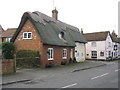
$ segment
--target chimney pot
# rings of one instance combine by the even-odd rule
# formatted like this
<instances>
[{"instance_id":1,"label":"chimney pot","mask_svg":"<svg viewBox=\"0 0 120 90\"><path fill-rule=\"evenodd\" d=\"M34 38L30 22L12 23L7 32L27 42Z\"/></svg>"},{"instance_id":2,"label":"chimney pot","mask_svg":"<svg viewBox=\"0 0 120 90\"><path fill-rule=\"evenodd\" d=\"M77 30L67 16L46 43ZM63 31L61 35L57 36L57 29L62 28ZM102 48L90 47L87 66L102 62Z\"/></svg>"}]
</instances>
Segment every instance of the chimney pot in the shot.
<instances>
[{"instance_id":1,"label":"chimney pot","mask_svg":"<svg viewBox=\"0 0 120 90\"><path fill-rule=\"evenodd\" d=\"M52 9L52 17L56 19L57 21L58 19L58 10L57 12L56 7L53 11Z\"/></svg>"},{"instance_id":2,"label":"chimney pot","mask_svg":"<svg viewBox=\"0 0 120 90\"><path fill-rule=\"evenodd\" d=\"M81 28L81 34L83 34L83 28Z\"/></svg>"}]
</instances>

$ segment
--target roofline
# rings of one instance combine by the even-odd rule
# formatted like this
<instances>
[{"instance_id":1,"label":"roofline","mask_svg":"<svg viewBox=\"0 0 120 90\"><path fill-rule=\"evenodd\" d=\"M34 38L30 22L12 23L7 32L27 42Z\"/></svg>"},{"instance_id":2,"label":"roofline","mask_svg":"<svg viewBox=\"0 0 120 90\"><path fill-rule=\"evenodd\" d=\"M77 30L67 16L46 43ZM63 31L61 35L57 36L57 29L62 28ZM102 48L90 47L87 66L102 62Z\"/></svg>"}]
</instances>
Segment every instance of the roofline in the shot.
<instances>
[{"instance_id":1,"label":"roofline","mask_svg":"<svg viewBox=\"0 0 120 90\"><path fill-rule=\"evenodd\" d=\"M83 33L83 35L88 34L90 34L101 33L107 32L110 33L110 31L100 31L102 32L97 32L87 33Z\"/></svg>"},{"instance_id":2,"label":"roofline","mask_svg":"<svg viewBox=\"0 0 120 90\"><path fill-rule=\"evenodd\" d=\"M88 40L88 42L89 42L96 41L94 42L101 41L107 41L105 40Z\"/></svg>"},{"instance_id":3,"label":"roofline","mask_svg":"<svg viewBox=\"0 0 120 90\"><path fill-rule=\"evenodd\" d=\"M17 29L16 30L16 31L13 36L11 40L11 42L14 42L16 38L21 30L26 21L29 19L32 23L34 25L32 21L32 19L29 14L29 12L25 12L22 17L19 25Z\"/></svg>"},{"instance_id":4,"label":"roofline","mask_svg":"<svg viewBox=\"0 0 120 90\"><path fill-rule=\"evenodd\" d=\"M86 40L86 42L74 41L80 43L84 43L84 44L88 42Z\"/></svg>"},{"instance_id":5,"label":"roofline","mask_svg":"<svg viewBox=\"0 0 120 90\"><path fill-rule=\"evenodd\" d=\"M43 43L43 45L48 45L53 46L64 47L75 47L75 45L73 46L69 46L57 45L49 44Z\"/></svg>"},{"instance_id":6,"label":"roofline","mask_svg":"<svg viewBox=\"0 0 120 90\"><path fill-rule=\"evenodd\" d=\"M5 30L13 30L18 28L8 28Z\"/></svg>"}]
</instances>

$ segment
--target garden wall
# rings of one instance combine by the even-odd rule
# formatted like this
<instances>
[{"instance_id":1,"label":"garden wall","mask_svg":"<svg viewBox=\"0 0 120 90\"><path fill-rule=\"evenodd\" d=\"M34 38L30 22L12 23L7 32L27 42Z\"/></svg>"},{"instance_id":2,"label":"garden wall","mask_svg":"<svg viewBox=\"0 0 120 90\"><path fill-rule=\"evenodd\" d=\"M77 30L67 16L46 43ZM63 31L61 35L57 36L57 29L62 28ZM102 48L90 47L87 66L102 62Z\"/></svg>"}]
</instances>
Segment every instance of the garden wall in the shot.
<instances>
[{"instance_id":1,"label":"garden wall","mask_svg":"<svg viewBox=\"0 0 120 90\"><path fill-rule=\"evenodd\" d=\"M2 65L2 73L3 75L6 74L14 73L15 69L14 68L14 60L12 59L1 59L0 61Z\"/></svg>"}]
</instances>

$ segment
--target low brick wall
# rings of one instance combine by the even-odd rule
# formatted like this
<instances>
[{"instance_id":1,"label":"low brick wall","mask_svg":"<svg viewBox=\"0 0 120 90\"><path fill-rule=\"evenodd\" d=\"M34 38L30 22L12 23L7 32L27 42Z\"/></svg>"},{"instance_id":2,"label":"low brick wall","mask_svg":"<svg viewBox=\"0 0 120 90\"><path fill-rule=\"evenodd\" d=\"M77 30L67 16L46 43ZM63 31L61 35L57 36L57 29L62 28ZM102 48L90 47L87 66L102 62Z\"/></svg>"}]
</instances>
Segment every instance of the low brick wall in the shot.
<instances>
[{"instance_id":1,"label":"low brick wall","mask_svg":"<svg viewBox=\"0 0 120 90\"><path fill-rule=\"evenodd\" d=\"M14 60L12 59L2 59L1 61L0 59L2 66L2 74L4 75L5 74L9 74L14 72Z\"/></svg>"}]
</instances>

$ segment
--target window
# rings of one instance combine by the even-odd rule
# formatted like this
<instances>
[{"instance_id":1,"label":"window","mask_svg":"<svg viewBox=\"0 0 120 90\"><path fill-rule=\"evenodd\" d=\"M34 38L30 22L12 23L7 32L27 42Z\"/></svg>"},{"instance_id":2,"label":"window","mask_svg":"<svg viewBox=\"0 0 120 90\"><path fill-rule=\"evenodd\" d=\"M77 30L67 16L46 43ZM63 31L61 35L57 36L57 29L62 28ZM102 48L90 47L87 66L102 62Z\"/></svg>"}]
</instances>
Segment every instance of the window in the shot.
<instances>
[{"instance_id":1,"label":"window","mask_svg":"<svg viewBox=\"0 0 120 90\"><path fill-rule=\"evenodd\" d=\"M7 37L6 40L6 42L10 42L11 38Z\"/></svg>"},{"instance_id":2,"label":"window","mask_svg":"<svg viewBox=\"0 0 120 90\"><path fill-rule=\"evenodd\" d=\"M96 47L96 42L92 42L92 47Z\"/></svg>"},{"instance_id":3,"label":"window","mask_svg":"<svg viewBox=\"0 0 120 90\"><path fill-rule=\"evenodd\" d=\"M60 32L58 36L59 36L60 39L63 39L64 35L64 32Z\"/></svg>"},{"instance_id":4,"label":"window","mask_svg":"<svg viewBox=\"0 0 120 90\"><path fill-rule=\"evenodd\" d=\"M114 50L117 50L117 45L114 45Z\"/></svg>"},{"instance_id":5,"label":"window","mask_svg":"<svg viewBox=\"0 0 120 90\"><path fill-rule=\"evenodd\" d=\"M109 58L111 55L111 51L109 51Z\"/></svg>"},{"instance_id":6,"label":"window","mask_svg":"<svg viewBox=\"0 0 120 90\"><path fill-rule=\"evenodd\" d=\"M70 49L70 57L73 58L73 49Z\"/></svg>"},{"instance_id":7,"label":"window","mask_svg":"<svg viewBox=\"0 0 120 90\"><path fill-rule=\"evenodd\" d=\"M91 57L93 58L97 58L97 51L92 51L91 55L92 53Z\"/></svg>"},{"instance_id":8,"label":"window","mask_svg":"<svg viewBox=\"0 0 120 90\"><path fill-rule=\"evenodd\" d=\"M24 32L23 35L23 39L32 39L32 32Z\"/></svg>"},{"instance_id":9,"label":"window","mask_svg":"<svg viewBox=\"0 0 120 90\"><path fill-rule=\"evenodd\" d=\"M116 55L114 51L114 53L114 58Z\"/></svg>"},{"instance_id":10,"label":"window","mask_svg":"<svg viewBox=\"0 0 120 90\"><path fill-rule=\"evenodd\" d=\"M111 42L109 42L109 47L111 47Z\"/></svg>"},{"instance_id":11,"label":"window","mask_svg":"<svg viewBox=\"0 0 120 90\"><path fill-rule=\"evenodd\" d=\"M53 48L48 48L48 60L53 60Z\"/></svg>"},{"instance_id":12,"label":"window","mask_svg":"<svg viewBox=\"0 0 120 90\"><path fill-rule=\"evenodd\" d=\"M100 54L100 56L104 56L104 52L101 51Z\"/></svg>"},{"instance_id":13,"label":"window","mask_svg":"<svg viewBox=\"0 0 120 90\"><path fill-rule=\"evenodd\" d=\"M67 57L67 49L63 49L63 59L66 59Z\"/></svg>"}]
</instances>

